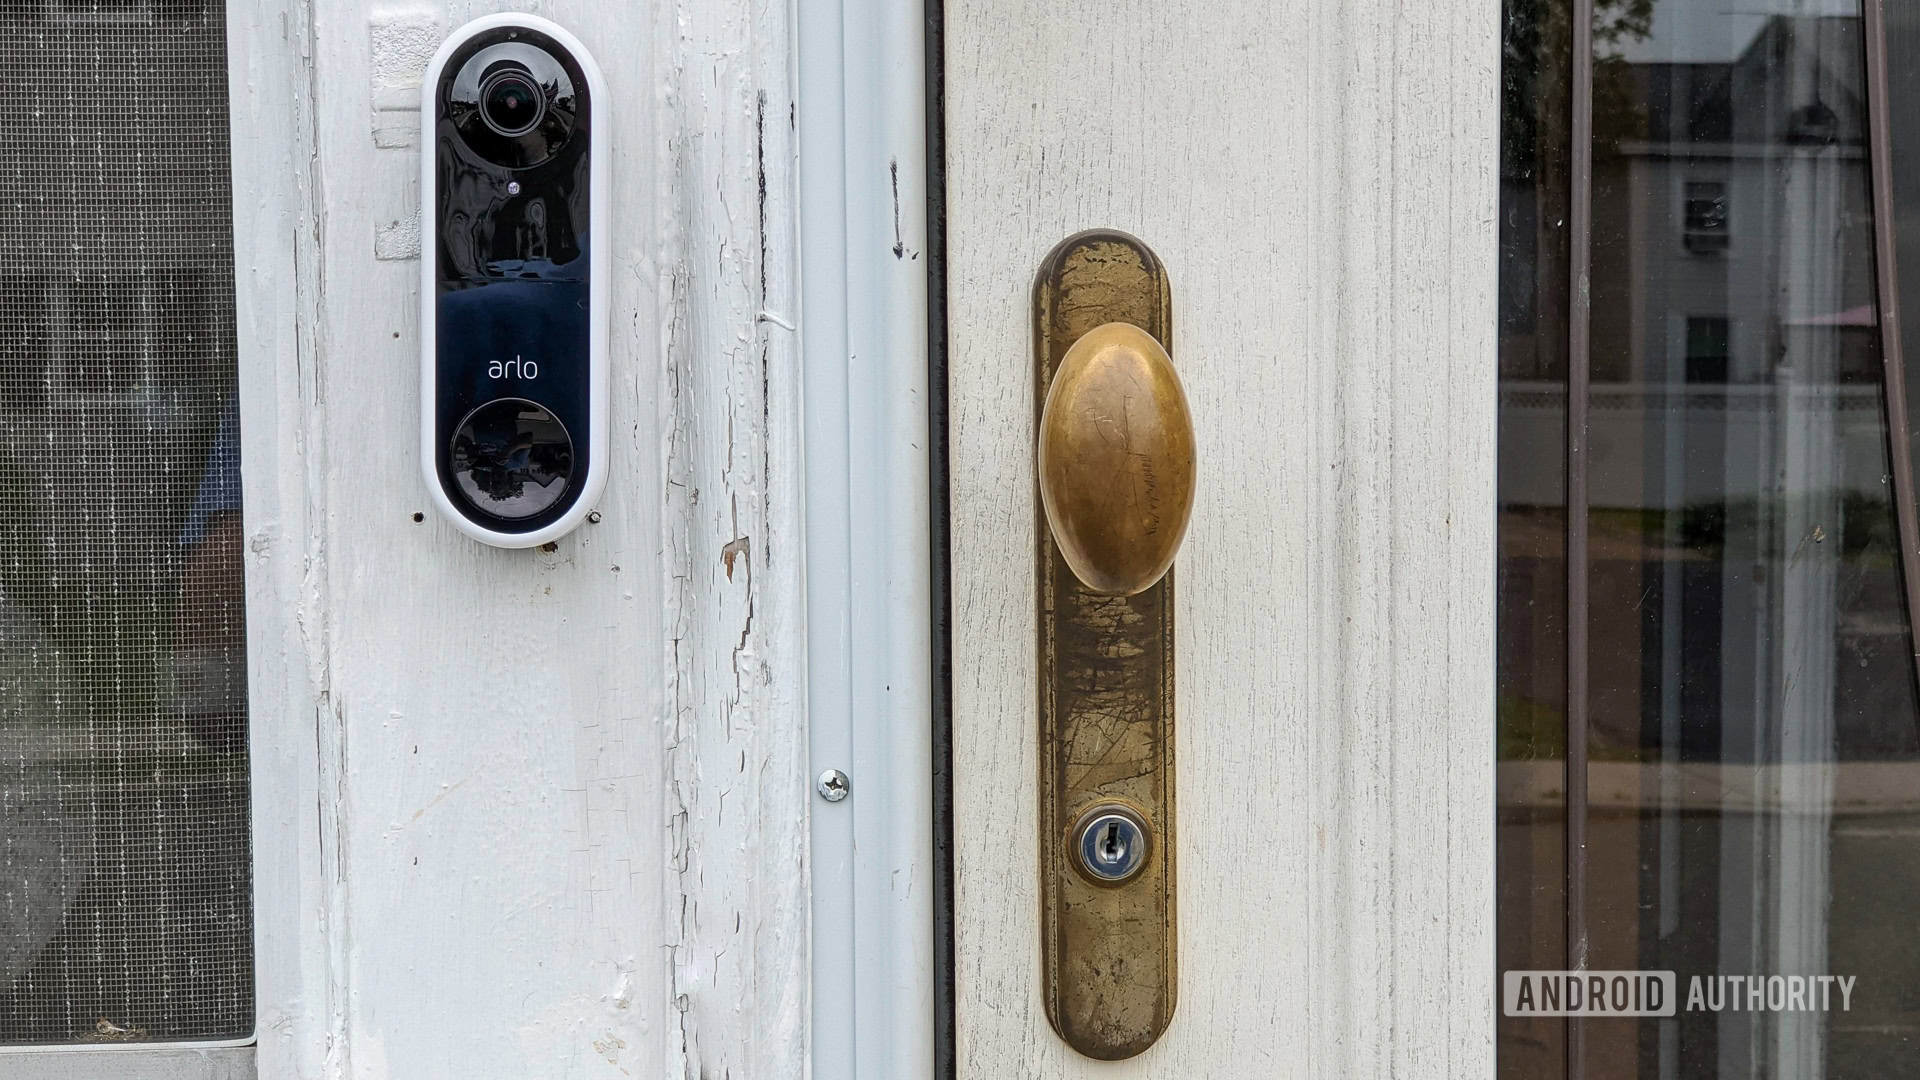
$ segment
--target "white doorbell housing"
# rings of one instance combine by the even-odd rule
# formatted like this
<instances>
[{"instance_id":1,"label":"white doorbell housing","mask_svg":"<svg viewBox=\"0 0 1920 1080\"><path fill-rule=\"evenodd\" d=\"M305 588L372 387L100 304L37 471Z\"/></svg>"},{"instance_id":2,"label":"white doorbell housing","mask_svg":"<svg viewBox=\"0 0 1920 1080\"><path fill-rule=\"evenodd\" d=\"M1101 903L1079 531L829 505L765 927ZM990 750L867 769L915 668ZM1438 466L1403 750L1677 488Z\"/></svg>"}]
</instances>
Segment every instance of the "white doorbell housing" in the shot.
<instances>
[{"instance_id":1,"label":"white doorbell housing","mask_svg":"<svg viewBox=\"0 0 1920 1080\"><path fill-rule=\"evenodd\" d=\"M467 535L494 546L531 547L560 537L579 525L603 489L608 467L609 246L607 239L609 98L601 72L581 43L563 28L534 15L500 14L472 21L455 32L434 55L423 82L422 434L421 453L426 482L436 504Z\"/></svg>"}]
</instances>

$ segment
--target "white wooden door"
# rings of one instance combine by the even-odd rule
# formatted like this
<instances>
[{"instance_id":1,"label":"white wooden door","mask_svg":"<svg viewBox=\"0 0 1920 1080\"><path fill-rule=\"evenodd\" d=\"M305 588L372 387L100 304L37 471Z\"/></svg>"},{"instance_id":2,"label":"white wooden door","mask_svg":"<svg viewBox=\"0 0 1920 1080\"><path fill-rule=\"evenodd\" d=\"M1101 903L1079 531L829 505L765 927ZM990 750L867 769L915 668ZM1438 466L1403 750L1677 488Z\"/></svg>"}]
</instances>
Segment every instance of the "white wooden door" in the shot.
<instances>
[{"instance_id":1,"label":"white wooden door","mask_svg":"<svg viewBox=\"0 0 1920 1080\"><path fill-rule=\"evenodd\" d=\"M955 878L956 1049L961 1080L1013 1077L1471 1077L1492 1075L1495 210L1499 6L1489 0L1173 4L1140 0L956 0L945 11ZM1174 363L1185 385L1197 432L1197 506L1175 570L1178 1007L1166 1034L1141 1055L1115 1066L1080 1057L1048 1027L1039 935L1031 287L1042 259L1061 238L1095 226L1122 229L1154 248L1171 273Z\"/></svg>"}]
</instances>

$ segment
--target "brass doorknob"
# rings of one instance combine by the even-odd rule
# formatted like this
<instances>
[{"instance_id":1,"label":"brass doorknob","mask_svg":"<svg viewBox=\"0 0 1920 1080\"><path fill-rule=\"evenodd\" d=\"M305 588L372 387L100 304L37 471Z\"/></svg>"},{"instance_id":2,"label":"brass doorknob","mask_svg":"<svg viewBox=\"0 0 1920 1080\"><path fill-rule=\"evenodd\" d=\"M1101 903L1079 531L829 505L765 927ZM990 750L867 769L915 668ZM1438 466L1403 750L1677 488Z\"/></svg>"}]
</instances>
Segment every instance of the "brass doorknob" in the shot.
<instances>
[{"instance_id":1,"label":"brass doorknob","mask_svg":"<svg viewBox=\"0 0 1920 1080\"><path fill-rule=\"evenodd\" d=\"M1038 445L1039 489L1046 519L1068 568L1090 589L1109 595L1132 596L1150 588L1167 573L1183 540L1191 512L1195 474L1194 432L1185 394L1165 348L1144 329L1127 322L1109 322L1087 331L1066 351L1049 386L1041 416Z\"/></svg>"}]
</instances>

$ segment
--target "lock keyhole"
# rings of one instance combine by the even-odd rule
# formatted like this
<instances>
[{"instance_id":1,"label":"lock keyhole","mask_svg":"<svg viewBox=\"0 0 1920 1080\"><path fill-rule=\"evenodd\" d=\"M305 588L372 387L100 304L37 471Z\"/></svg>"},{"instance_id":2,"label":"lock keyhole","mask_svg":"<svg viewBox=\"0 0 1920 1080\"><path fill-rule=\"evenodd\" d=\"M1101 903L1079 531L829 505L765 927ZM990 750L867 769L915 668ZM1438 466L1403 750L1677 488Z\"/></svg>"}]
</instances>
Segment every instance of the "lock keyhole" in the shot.
<instances>
[{"instance_id":1,"label":"lock keyhole","mask_svg":"<svg viewBox=\"0 0 1920 1080\"><path fill-rule=\"evenodd\" d=\"M1075 833L1072 849L1078 869L1097 884L1116 885L1131 879L1145 866L1149 841L1147 828L1141 817L1128 807L1117 805L1099 806L1083 815Z\"/></svg>"}]
</instances>

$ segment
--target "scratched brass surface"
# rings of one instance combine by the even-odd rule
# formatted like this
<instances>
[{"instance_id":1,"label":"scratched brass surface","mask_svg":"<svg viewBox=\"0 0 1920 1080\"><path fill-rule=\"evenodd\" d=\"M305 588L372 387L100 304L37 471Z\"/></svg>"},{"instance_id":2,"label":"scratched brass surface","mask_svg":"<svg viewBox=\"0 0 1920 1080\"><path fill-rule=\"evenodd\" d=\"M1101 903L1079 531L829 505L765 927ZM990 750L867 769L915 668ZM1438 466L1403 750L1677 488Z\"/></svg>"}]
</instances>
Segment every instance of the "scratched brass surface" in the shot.
<instances>
[{"instance_id":1,"label":"scratched brass surface","mask_svg":"<svg viewBox=\"0 0 1920 1080\"><path fill-rule=\"evenodd\" d=\"M1050 534L1036 479L1040 701L1040 827L1043 972L1047 1017L1061 1037L1082 1054L1107 1060L1131 1057L1145 1050L1164 1032L1174 1013L1177 983L1175 917L1173 572L1133 596L1103 594L1087 586L1072 572ZM1118 320L1140 326L1166 347L1172 340L1170 288L1163 267L1142 242L1118 232L1096 231L1069 237L1045 259L1035 286L1034 414L1039 422L1056 368L1083 333ZM1081 813L1100 803L1120 803L1144 819L1153 833L1148 864L1138 876L1119 886L1098 886L1074 870L1069 849L1072 830Z\"/></svg>"},{"instance_id":2,"label":"scratched brass surface","mask_svg":"<svg viewBox=\"0 0 1920 1080\"><path fill-rule=\"evenodd\" d=\"M1131 322L1115 321L1099 325L1078 337L1055 367L1040 418L1036 463L1043 509L1053 539L1074 575L1097 592L1131 596L1153 586L1169 569L1183 539L1191 510L1195 472L1193 428L1185 394L1167 353L1152 334Z\"/></svg>"}]
</instances>

